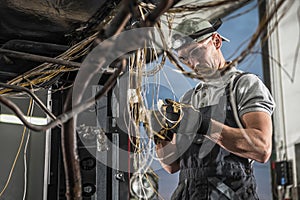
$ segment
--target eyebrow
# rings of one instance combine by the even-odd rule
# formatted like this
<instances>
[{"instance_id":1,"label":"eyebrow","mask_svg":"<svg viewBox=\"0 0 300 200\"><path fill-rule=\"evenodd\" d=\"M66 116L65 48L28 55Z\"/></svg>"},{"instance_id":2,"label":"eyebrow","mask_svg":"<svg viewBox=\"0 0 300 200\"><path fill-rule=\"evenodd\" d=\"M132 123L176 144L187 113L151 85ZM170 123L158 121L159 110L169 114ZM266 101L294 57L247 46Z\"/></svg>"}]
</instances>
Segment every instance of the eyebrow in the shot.
<instances>
[{"instance_id":1,"label":"eyebrow","mask_svg":"<svg viewBox=\"0 0 300 200\"><path fill-rule=\"evenodd\" d=\"M176 51L182 50L188 48L189 46L193 47L199 43L195 41L191 41L189 42L183 44L183 45L176 49Z\"/></svg>"}]
</instances>

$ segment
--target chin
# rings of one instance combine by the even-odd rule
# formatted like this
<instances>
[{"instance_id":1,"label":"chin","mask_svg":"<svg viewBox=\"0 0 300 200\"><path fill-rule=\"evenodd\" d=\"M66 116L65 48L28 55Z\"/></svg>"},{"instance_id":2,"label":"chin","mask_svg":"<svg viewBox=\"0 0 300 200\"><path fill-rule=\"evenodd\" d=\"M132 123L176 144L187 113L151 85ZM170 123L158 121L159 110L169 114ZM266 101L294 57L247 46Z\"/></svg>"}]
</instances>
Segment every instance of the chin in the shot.
<instances>
[{"instance_id":1,"label":"chin","mask_svg":"<svg viewBox=\"0 0 300 200\"><path fill-rule=\"evenodd\" d=\"M218 77L220 77L220 73L218 71L211 69L207 70L203 71L205 70L197 71L194 72L201 77L203 77L201 78L205 81L208 81L212 79L214 79Z\"/></svg>"},{"instance_id":2,"label":"chin","mask_svg":"<svg viewBox=\"0 0 300 200\"><path fill-rule=\"evenodd\" d=\"M210 67L206 66L202 66L200 67L198 66L194 68L194 71L198 74L203 75L207 74L211 74L215 73L215 70Z\"/></svg>"}]
</instances>

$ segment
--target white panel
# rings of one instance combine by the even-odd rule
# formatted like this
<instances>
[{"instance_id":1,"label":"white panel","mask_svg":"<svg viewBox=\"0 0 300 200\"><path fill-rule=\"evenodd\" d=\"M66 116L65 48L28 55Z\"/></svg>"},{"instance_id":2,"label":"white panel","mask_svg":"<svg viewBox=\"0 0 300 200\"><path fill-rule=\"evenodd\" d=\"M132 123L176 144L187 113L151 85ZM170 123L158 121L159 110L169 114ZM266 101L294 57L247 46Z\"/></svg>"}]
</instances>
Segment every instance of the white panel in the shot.
<instances>
[{"instance_id":1,"label":"white panel","mask_svg":"<svg viewBox=\"0 0 300 200\"><path fill-rule=\"evenodd\" d=\"M300 108L299 104L300 100L300 72L299 68L300 62L299 46L300 38L300 34L299 30L300 22L298 17L300 10L300 1L296 0L286 13L280 22L278 28L269 40L270 48L271 77L272 85L272 92L276 102L277 106L274 116L274 124L276 144L278 160L282 160L286 153L287 158L295 161L294 148L294 144L300 141L300 121L299 116L300 112ZM283 10L277 14L277 21L283 12ZM293 1L289 1L285 1L285 5ZM277 62L281 62L281 67L279 66ZM275 1L269 1L271 5ZM296 173L294 173L294 178L296 178ZM294 169L296 164L294 161Z\"/></svg>"}]
</instances>

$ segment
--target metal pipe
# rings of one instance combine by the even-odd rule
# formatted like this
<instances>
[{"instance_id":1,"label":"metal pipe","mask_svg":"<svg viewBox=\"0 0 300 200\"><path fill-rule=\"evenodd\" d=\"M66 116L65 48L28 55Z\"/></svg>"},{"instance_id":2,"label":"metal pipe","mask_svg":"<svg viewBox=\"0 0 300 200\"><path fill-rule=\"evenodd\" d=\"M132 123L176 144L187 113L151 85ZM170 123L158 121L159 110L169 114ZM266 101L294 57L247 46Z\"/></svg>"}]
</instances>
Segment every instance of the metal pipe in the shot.
<instances>
[{"instance_id":1,"label":"metal pipe","mask_svg":"<svg viewBox=\"0 0 300 200\"><path fill-rule=\"evenodd\" d=\"M16 58L20 59L33 61L38 62L43 62L56 64L68 66L73 67L78 67L78 69L81 65L81 63L70 61L54 58L47 57L28 53L21 52L0 48L0 54L2 54L8 57Z\"/></svg>"}]
</instances>

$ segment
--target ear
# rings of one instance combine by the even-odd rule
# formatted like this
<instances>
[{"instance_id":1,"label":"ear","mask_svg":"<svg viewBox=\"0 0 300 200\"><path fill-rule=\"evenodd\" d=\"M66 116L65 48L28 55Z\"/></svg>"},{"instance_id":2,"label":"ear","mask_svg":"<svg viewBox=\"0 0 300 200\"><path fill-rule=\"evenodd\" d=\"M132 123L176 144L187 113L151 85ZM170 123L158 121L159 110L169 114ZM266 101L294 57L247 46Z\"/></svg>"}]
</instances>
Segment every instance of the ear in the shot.
<instances>
[{"instance_id":1,"label":"ear","mask_svg":"<svg viewBox=\"0 0 300 200\"><path fill-rule=\"evenodd\" d=\"M222 45L222 38L221 37L218 33L214 33L212 36L212 40L214 45L216 48L216 49L220 49Z\"/></svg>"}]
</instances>

